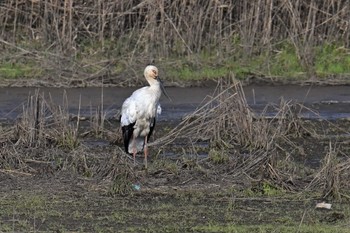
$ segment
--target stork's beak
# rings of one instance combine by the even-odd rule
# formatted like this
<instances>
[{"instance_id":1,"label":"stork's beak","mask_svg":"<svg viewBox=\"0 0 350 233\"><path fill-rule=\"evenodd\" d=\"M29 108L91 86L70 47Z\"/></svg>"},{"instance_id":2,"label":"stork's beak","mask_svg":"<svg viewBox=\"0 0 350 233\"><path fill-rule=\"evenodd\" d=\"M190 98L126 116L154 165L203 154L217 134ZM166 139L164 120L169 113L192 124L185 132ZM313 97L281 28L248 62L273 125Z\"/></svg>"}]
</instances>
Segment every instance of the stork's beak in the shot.
<instances>
[{"instance_id":1,"label":"stork's beak","mask_svg":"<svg viewBox=\"0 0 350 233\"><path fill-rule=\"evenodd\" d=\"M171 101L172 101L168 94L167 93L163 85L163 83L159 76L157 78L159 81L161 89L164 95Z\"/></svg>"}]
</instances>

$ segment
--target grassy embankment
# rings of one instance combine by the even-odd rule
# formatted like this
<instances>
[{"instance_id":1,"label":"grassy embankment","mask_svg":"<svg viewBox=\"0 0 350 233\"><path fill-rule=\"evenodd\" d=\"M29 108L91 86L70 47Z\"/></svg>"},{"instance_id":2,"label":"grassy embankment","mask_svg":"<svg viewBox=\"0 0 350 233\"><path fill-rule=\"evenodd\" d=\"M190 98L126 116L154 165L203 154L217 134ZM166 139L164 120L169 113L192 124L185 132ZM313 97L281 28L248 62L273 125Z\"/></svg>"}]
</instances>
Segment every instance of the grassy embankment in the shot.
<instances>
[{"instance_id":1,"label":"grassy embankment","mask_svg":"<svg viewBox=\"0 0 350 233\"><path fill-rule=\"evenodd\" d=\"M106 0L86 5L77 2L71 6L67 0L61 5L54 1L17 4L13 1L4 1L0 10L1 39L0 78L5 79L24 79L27 85L31 84L27 79L37 79L43 85L96 85L102 82L117 85L132 85L139 82L140 73L145 65L152 61L161 68L164 78L175 83L188 84L193 81L226 77L233 73L239 78L244 80L251 77L283 82L293 81L300 82L307 80L337 83L348 82L350 73L349 30L346 1L305 2L261 0L254 4L244 0L239 1L234 4L230 1L224 2L208 2L204 4L178 1L142 2L138 4L127 1L117 2ZM130 77L132 81L125 81Z\"/></svg>"},{"instance_id":2,"label":"grassy embankment","mask_svg":"<svg viewBox=\"0 0 350 233\"><path fill-rule=\"evenodd\" d=\"M349 83L350 71L350 51L342 45L326 43L313 48L315 52L315 63L313 67L316 79L310 80L310 76L300 63L295 48L288 42L283 42L272 51L267 51L257 55L253 54L246 58L243 51L238 49L233 55L227 55L224 57L218 57L217 55L204 52L197 54L179 57L160 58L154 62L161 68L165 81L176 83L190 84L194 81L208 80L227 77L233 74L240 80L245 80L248 78L255 78L264 80L268 82L289 83L302 83L306 81L317 81L333 84L342 83ZM107 50L95 49L90 45L84 45L81 51L70 62L69 67L78 66L81 74L95 74L105 69L105 64L99 64L99 61L112 61L116 63L112 65L108 68L112 77L120 77L125 75L125 70L130 70L131 68L123 62L117 62L125 58L114 54L116 50L114 43L111 42L111 47ZM57 75L54 64L43 64L40 59L37 61L31 59L19 58L10 58L8 59L2 59L0 66L0 77L10 81L14 79L39 79L46 77ZM142 68L137 66L136 74L128 74L141 77L142 72ZM74 76L77 79L81 78L78 73ZM45 48L41 48L40 53L44 53ZM240 44L236 43L235 46L240 49ZM28 50L33 50L29 46ZM12 53L8 51L4 53Z\"/></svg>"}]
</instances>

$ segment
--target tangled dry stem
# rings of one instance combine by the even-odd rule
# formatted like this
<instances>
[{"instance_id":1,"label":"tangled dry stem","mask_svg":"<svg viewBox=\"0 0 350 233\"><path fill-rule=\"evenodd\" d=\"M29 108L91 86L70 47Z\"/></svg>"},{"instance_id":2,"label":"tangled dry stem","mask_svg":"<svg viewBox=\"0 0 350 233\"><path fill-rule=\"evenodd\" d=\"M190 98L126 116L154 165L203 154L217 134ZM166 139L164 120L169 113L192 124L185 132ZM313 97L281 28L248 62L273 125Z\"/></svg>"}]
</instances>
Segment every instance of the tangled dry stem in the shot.
<instances>
[{"instance_id":1,"label":"tangled dry stem","mask_svg":"<svg viewBox=\"0 0 350 233\"><path fill-rule=\"evenodd\" d=\"M239 82L220 82L213 96L209 96L197 110L184 118L182 122L166 135L150 144L160 146L163 150L183 141L191 142L190 146L182 148L184 154L196 154L195 143L206 142L209 150L209 159L212 155L217 157L214 162L229 164L229 170L226 170L226 174L232 177L240 177L244 174L252 179L267 179L284 189L291 190L300 190L308 184L296 184L295 180L301 179L293 174L296 168L287 165L292 163L289 150L294 150L304 154L303 150L295 143L295 139L315 134L312 128L305 126L300 116L301 111L313 111L305 106L288 101L281 100L279 105L266 106L264 110L260 113L255 112L249 107L243 91L242 86ZM344 186L340 181L339 171L345 172L344 168L349 166L348 161L340 162L329 156L337 156L333 148L326 156L325 161L322 165L321 170L311 185L323 183L322 189L326 192L325 196L331 195L339 197L339 188ZM266 113L268 108L273 108L276 113L271 117L267 117Z\"/></svg>"},{"instance_id":2,"label":"tangled dry stem","mask_svg":"<svg viewBox=\"0 0 350 233\"><path fill-rule=\"evenodd\" d=\"M53 82L57 85L70 86L99 85L103 79L115 74L116 63L128 70L119 77L134 73L135 67L142 66L154 59L191 56L194 64L198 66L199 58L193 54L208 53L217 54L216 59L219 64L229 56L234 56L241 47L246 58L253 54L262 52L275 53L275 45L288 40L292 42L297 52L300 63L311 77L314 75L315 52L312 46L326 42L343 41L345 47L349 47L350 35L350 27L348 17L349 5L346 0L337 1L331 0L322 1L262 0L253 1L243 0L233 2L228 0L220 1L192 1L188 0L164 1L153 0L143 1L113 0L91 1L52 0L44 1L5 0L0 2L0 43L10 52L2 54L3 61L11 63L15 60L28 58L29 63L35 61L42 64L41 68L61 79L59 83L54 80L38 80L33 85L49 85ZM87 56L96 51L109 52L112 47L113 53L110 57L96 61L76 62L83 53ZM26 47L27 40L33 43L33 47L45 47L38 50ZM119 84L124 83L125 80L118 80ZM110 78L109 83L114 81Z\"/></svg>"},{"instance_id":3,"label":"tangled dry stem","mask_svg":"<svg viewBox=\"0 0 350 233\"><path fill-rule=\"evenodd\" d=\"M296 180L303 178L295 173L296 168L293 164L293 156L291 151L301 150L295 140L302 139L307 135L316 135L313 130L305 126L298 114L306 107L289 101L281 100L280 104L268 106L261 112L255 112L249 107L241 83L234 81L221 81L212 96L208 96L201 107L185 117L174 129L148 146L160 146L159 151L166 150L173 145L178 143L183 145L182 151L183 155L192 155L197 153L199 144L205 145L204 151L209 155L205 158L182 156L174 166L180 165L188 170L195 169L211 179L216 180L218 175L231 180L239 179L243 176L255 181L267 180L272 184L287 190L299 191L304 189L309 190L322 189L325 197L331 196L337 198L347 196L341 189L347 186L350 164L349 159L338 159L339 150L330 143L329 150L317 172L311 175L311 182L304 184L297 184ZM122 150L117 146L102 148L98 151L91 149L80 143L81 134L80 115L73 119L68 112L68 101L65 94L63 98L63 105L58 105L47 99L37 90L23 106L23 113L13 128L2 134L2 146L0 162L0 172L15 175L47 174L66 171L72 171L77 174L98 179L111 181L108 192L112 195L117 194L126 195L132 191L131 184L139 178L139 173L132 167L132 162ZM96 128L99 132L103 131L104 114L98 111L96 120L91 119L91 132ZM272 108L276 111L272 117L266 117L267 108ZM169 166L169 172L176 175L181 173L171 170L173 167ZM103 122L98 127L97 122Z\"/></svg>"},{"instance_id":4,"label":"tangled dry stem","mask_svg":"<svg viewBox=\"0 0 350 233\"><path fill-rule=\"evenodd\" d=\"M235 34L239 34L243 45L249 54L257 43L267 47L280 39L290 36L298 46L310 45L311 40L318 41L318 37L324 40L335 40L339 38L344 41L349 41L348 5L346 0L336 1L330 0L319 2L258 0L254 2L243 0L234 2L230 1L211 1L195 2L187 0L165 1L117 1L108 0L87 2L83 1L65 1L61 2L53 0L45 1L34 1L6 0L1 3L0 14L0 31L2 38L17 39L19 35L42 41L66 51L78 49L78 44L87 39L98 39L104 47L108 47L107 40L118 40L123 50L131 47L132 55L141 50L164 55L168 55L172 52L169 48L182 55L190 54L199 51L208 46L216 46L223 50L232 50L232 38Z\"/></svg>"},{"instance_id":5,"label":"tangled dry stem","mask_svg":"<svg viewBox=\"0 0 350 233\"><path fill-rule=\"evenodd\" d=\"M345 198L350 199L350 197L344 192L343 188L349 187L347 181L349 177L350 162L349 158L345 160L340 160L338 156L339 152L336 147L336 146L329 142L329 150L322 162L322 165L319 170L316 174L314 178L307 187L309 189L321 188L323 191L323 198L334 198L338 200Z\"/></svg>"}]
</instances>

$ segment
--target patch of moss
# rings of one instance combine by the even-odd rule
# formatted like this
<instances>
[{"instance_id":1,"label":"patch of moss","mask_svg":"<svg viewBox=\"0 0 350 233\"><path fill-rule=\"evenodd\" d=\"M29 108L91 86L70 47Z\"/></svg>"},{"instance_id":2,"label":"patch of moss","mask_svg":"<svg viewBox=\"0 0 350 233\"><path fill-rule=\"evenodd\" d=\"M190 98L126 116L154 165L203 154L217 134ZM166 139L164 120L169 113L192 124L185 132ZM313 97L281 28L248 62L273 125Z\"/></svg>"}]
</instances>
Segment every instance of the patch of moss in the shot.
<instances>
[{"instance_id":1,"label":"patch of moss","mask_svg":"<svg viewBox=\"0 0 350 233\"><path fill-rule=\"evenodd\" d=\"M245 55L243 49L239 49L235 50L235 54L228 54L220 56L204 52L196 56L185 57L180 60L175 60L175 66L166 66L167 73L166 74L172 81L181 80L185 81L207 79L213 79L221 77L227 77L231 74L235 74L238 79L244 79L248 76L252 76L273 77L284 80L286 79L299 80L307 79L307 72L302 66L295 47L289 41L281 43L271 50L264 50L254 53L249 56ZM350 54L348 50L342 46L324 44L313 48L315 55L315 68L317 76L322 77L332 75L350 75Z\"/></svg>"},{"instance_id":2,"label":"patch of moss","mask_svg":"<svg viewBox=\"0 0 350 233\"><path fill-rule=\"evenodd\" d=\"M268 74L270 74L273 76L280 76L297 77L304 73L304 72L301 65L296 53L295 48L294 48L290 45L285 45L279 50L274 54L271 56L273 56L269 65L270 69L268 70Z\"/></svg>"},{"instance_id":3,"label":"patch of moss","mask_svg":"<svg viewBox=\"0 0 350 233\"><path fill-rule=\"evenodd\" d=\"M11 63L6 62L1 64L0 65L0 77L9 79L24 78L33 78L42 76L43 70L35 64Z\"/></svg>"},{"instance_id":4,"label":"patch of moss","mask_svg":"<svg viewBox=\"0 0 350 233\"><path fill-rule=\"evenodd\" d=\"M222 225L213 224L209 224L205 226L197 226L191 229L196 232L219 232L226 233L224 232L255 233L264 233L271 232L288 233L292 232L309 233L345 233L350 230L346 227L334 227L321 224L309 225L308 226L304 225L299 226L297 225L292 226L282 225L284 224L276 225L269 225L271 224L263 225L234 225L230 224Z\"/></svg>"},{"instance_id":5,"label":"patch of moss","mask_svg":"<svg viewBox=\"0 0 350 233\"><path fill-rule=\"evenodd\" d=\"M214 163L217 164L221 164L225 163L229 161L229 157L226 151L222 150L218 150L213 148L209 151L208 155L209 159Z\"/></svg>"},{"instance_id":6,"label":"patch of moss","mask_svg":"<svg viewBox=\"0 0 350 233\"><path fill-rule=\"evenodd\" d=\"M344 46L340 46L336 44L325 44L316 48L316 61L315 63L316 71L319 76L335 75L344 74L350 74L350 50L345 48Z\"/></svg>"},{"instance_id":7,"label":"patch of moss","mask_svg":"<svg viewBox=\"0 0 350 233\"><path fill-rule=\"evenodd\" d=\"M263 194L264 194L268 196L276 196L281 194L282 192L283 191L279 189L273 185L267 182L265 182L262 184L262 188Z\"/></svg>"},{"instance_id":8,"label":"patch of moss","mask_svg":"<svg viewBox=\"0 0 350 233\"><path fill-rule=\"evenodd\" d=\"M173 48L169 54L163 56L155 54L151 55L157 58L155 62L163 71L163 76L166 81L179 82L187 83L185 82L208 80L224 77L228 77L233 74L239 79L245 79L252 76L261 77L272 77L276 80L302 80L308 78L306 68L302 66L295 47L290 41L283 41L268 48L254 48L251 54L247 54L240 44L242 40L237 36L232 38L232 51L221 51L214 45L192 54L185 56ZM142 49L136 50L133 46L129 46L133 41L121 38L118 42L111 40L105 40L102 42L87 40L79 42L73 55L62 56L62 67L69 67L74 71L74 67L78 67L82 73L87 73L91 74L98 73L104 74L105 73L126 78L124 74L134 75L130 72L130 67L137 66L139 61L147 61L143 54L139 54ZM315 63L313 69L318 77L322 78L332 76L339 76L350 75L350 51L340 43L328 43L312 48ZM24 78L41 78L47 70L57 69L54 67L44 67L45 65L38 62L33 62L23 57L24 61L9 62L5 60L0 62L0 77L9 79ZM42 51L43 54L48 54L44 46L38 46L37 42L30 43L23 41L21 45L31 51ZM51 53L55 53L54 49Z\"/></svg>"}]
</instances>

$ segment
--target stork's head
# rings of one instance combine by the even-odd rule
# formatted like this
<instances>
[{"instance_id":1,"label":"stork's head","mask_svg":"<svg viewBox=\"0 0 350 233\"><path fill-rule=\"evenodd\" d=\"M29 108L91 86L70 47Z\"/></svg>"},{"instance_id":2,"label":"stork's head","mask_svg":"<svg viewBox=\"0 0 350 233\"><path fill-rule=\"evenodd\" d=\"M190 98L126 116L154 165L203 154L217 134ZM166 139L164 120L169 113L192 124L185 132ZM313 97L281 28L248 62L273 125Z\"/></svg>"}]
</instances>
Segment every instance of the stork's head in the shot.
<instances>
[{"instance_id":1,"label":"stork's head","mask_svg":"<svg viewBox=\"0 0 350 233\"><path fill-rule=\"evenodd\" d=\"M145 69L144 71L144 75L148 82L152 85L155 81L158 82L158 68L152 65L148 65Z\"/></svg>"},{"instance_id":2,"label":"stork's head","mask_svg":"<svg viewBox=\"0 0 350 233\"><path fill-rule=\"evenodd\" d=\"M145 69L144 71L144 75L146 79L151 86L155 85L159 85L164 95L170 100L171 100L164 88L164 87L161 80L158 75L158 69L157 67L152 65L148 65Z\"/></svg>"}]
</instances>

